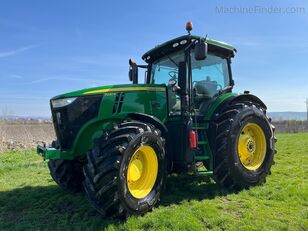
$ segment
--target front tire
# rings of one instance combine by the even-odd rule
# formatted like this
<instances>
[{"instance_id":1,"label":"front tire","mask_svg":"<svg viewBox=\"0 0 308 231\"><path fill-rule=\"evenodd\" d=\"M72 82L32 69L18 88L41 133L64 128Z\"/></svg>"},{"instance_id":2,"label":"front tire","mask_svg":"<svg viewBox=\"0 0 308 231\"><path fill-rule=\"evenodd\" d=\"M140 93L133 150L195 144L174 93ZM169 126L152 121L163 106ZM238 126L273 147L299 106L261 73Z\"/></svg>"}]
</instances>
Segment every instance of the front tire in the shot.
<instances>
[{"instance_id":1,"label":"front tire","mask_svg":"<svg viewBox=\"0 0 308 231\"><path fill-rule=\"evenodd\" d=\"M82 183L84 178L82 170L82 163L78 160L50 160L48 161L48 165L50 172L50 174L53 179L58 185L61 189L65 191L74 193L83 191L83 188Z\"/></svg>"},{"instance_id":2,"label":"front tire","mask_svg":"<svg viewBox=\"0 0 308 231\"><path fill-rule=\"evenodd\" d=\"M237 102L237 103L227 106L222 112L218 114L214 123L216 128L216 137L214 167L214 178L216 182L228 188L241 189L261 184L266 181L266 176L270 173L270 169L273 163L274 155L276 151L274 145L276 141L274 134L274 127L265 115L265 111L258 106L250 102Z\"/></svg>"},{"instance_id":3,"label":"front tire","mask_svg":"<svg viewBox=\"0 0 308 231\"><path fill-rule=\"evenodd\" d=\"M143 214L153 208L159 199L164 179L166 165L165 160L164 140L160 131L152 125L138 121L132 121L128 122L124 122L113 128L110 132L106 132L103 136L96 141L93 148L88 154L88 162L84 169L85 181L83 182L86 193L88 199L94 208L104 216L114 216L118 217L137 214Z\"/></svg>"}]
</instances>

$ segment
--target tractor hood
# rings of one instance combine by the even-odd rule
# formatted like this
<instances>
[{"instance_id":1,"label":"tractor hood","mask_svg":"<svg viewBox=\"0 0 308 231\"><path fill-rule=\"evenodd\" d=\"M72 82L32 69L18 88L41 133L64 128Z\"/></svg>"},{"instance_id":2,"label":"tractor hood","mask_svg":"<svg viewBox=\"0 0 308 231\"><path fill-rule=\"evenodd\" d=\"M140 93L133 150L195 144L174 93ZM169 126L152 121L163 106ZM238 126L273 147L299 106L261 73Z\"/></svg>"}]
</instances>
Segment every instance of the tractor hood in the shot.
<instances>
[{"instance_id":1,"label":"tractor hood","mask_svg":"<svg viewBox=\"0 0 308 231\"><path fill-rule=\"evenodd\" d=\"M165 85L163 84L123 84L119 85L112 85L96 87L92 88L88 88L80 90L67 93L53 97L52 100L57 99L71 97L77 97L89 95L95 95L114 92L121 92L142 91L165 91Z\"/></svg>"},{"instance_id":2,"label":"tractor hood","mask_svg":"<svg viewBox=\"0 0 308 231\"><path fill-rule=\"evenodd\" d=\"M71 150L74 146L75 139L79 139L79 134L83 127L88 127L91 131L102 127L96 125L98 124L104 124L111 119L120 118L122 119L130 113L142 113L155 116L162 121L164 121L167 115L167 108L166 89L165 85L129 84L122 85L111 85L85 89L64 94L52 98L50 103L53 121L57 137L59 141L60 145L63 150ZM88 139L88 149L91 142L91 135L89 139L82 136L81 140ZM85 149L81 148L80 150L86 151Z\"/></svg>"}]
</instances>

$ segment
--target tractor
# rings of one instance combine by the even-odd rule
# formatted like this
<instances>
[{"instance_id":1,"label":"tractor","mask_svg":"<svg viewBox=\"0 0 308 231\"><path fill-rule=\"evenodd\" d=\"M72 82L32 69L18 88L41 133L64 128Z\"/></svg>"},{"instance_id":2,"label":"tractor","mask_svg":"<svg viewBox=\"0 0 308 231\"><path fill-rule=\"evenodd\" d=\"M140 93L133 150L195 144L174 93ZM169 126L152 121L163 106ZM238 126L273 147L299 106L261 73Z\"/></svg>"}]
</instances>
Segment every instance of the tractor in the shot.
<instances>
[{"instance_id":1,"label":"tractor","mask_svg":"<svg viewBox=\"0 0 308 231\"><path fill-rule=\"evenodd\" d=\"M102 215L108 217L119 217L144 214L157 205L162 193L166 178L170 173L210 176L219 184L228 189L241 190L264 183L274 161L275 145L274 127L266 114L267 107L258 97L246 91L241 94L232 93L234 82L231 69L231 61L237 50L231 45L204 37L191 35L192 23L188 22L186 26L187 34L173 39L155 47L144 54L142 58L145 64L140 65L129 59L129 79L131 84L114 85L83 89L53 97L50 102L53 123L57 139L49 145L43 144L37 146L37 151L48 163L51 176L61 189L70 192L84 192L91 205ZM143 70L145 83L138 83L138 72Z\"/></svg>"}]
</instances>

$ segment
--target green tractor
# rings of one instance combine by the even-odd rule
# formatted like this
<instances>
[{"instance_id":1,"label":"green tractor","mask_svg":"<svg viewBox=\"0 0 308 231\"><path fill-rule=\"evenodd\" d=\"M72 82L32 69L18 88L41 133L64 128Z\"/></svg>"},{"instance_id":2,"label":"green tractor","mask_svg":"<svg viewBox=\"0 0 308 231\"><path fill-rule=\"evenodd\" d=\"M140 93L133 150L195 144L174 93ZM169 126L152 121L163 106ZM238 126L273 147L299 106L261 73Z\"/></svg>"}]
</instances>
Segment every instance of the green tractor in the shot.
<instances>
[{"instance_id":1,"label":"green tractor","mask_svg":"<svg viewBox=\"0 0 308 231\"><path fill-rule=\"evenodd\" d=\"M257 97L247 92L240 94L231 93L234 83L231 70L231 61L237 49L228 44L198 36L191 35L192 23L187 23L186 27L188 34L168 41L146 52L142 57L146 64L140 66L130 59L129 78L133 84L105 86L76 91L57 96L51 99L50 103L57 140L49 146L41 145L37 146L37 152L48 160L48 165L52 178L64 190L71 192L85 191L86 196L94 208L104 216L113 216L140 215L152 209L159 201L167 173L190 173L210 176L219 184L230 189L238 190L263 183L271 168L275 152L274 127L266 115L266 105ZM138 68L145 69L144 83L138 84Z\"/></svg>"}]
</instances>

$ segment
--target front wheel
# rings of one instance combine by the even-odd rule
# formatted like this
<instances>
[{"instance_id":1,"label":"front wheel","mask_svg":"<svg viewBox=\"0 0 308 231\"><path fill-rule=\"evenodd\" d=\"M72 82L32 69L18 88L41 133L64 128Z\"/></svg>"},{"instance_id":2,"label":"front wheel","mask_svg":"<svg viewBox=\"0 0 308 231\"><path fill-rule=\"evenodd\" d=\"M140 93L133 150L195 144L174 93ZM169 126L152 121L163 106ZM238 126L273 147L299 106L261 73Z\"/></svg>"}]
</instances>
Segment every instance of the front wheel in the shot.
<instances>
[{"instance_id":1,"label":"front wheel","mask_svg":"<svg viewBox=\"0 0 308 231\"><path fill-rule=\"evenodd\" d=\"M214 169L214 180L225 187L238 189L247 188L251 186L258 185L266 181L266 176L270 173L270 169L272 165L275 152L274 143L275 145L274 127L270 122L263 111L258 106L251 103L235 103L237 104L230 105L218 115L215 122L217 130L216 137Z\"/></svg>"},{"instance_id":2,"label":"front wheel","mask_svg":"<svg viewBox=\"0 0 308 231\"><path fill-rule=\"evenodd\" d=\"M62 190L75 193L76 192L84 191L83 190L83 185L82 187L83 178L84 178L82 170L83 166L82 162L80 160L74 159L76 160L50 160L48 161L48 165L50 172L50 174L53 179L58 185Z\"/></svg>"},{"instance_id":3,"label":"front wheel","mask_svg":"<svg viewBox=\"0 0 308 231\"><path fill-rule=\"evenodd\" d=\"M165 159L164 139L161 135L161 132L152 125L137 121L130 121L121 123L96 141L94 147L88 154L88 162L84 169L85 180L84 185L87 197L94 208L104 216L120 216L132 214L142 214L152 209L158 201L160 196L166 168Z\"/></svg>"}]
</instances>

